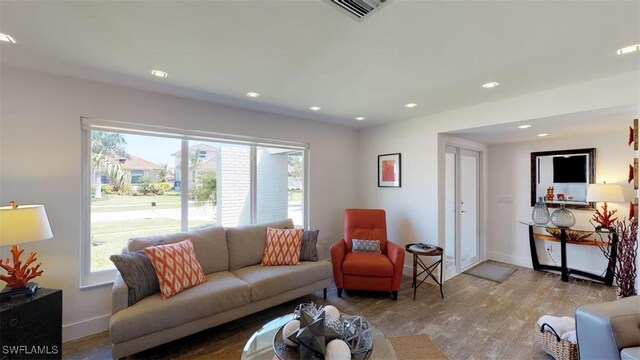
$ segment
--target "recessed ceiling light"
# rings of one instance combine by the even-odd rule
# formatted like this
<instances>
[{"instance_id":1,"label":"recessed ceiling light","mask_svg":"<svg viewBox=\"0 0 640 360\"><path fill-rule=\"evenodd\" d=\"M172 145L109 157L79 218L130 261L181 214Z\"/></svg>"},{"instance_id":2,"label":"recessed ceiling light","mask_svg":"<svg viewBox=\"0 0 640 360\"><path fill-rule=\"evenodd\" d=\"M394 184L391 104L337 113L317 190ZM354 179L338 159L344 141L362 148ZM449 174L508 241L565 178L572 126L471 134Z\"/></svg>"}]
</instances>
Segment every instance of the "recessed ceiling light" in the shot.
<instances>
[{"instance_id":1,"label":"recessed ceiling light","mask_svg":"<svg viewBox=\"0 0 640 360\"><path fill-rule=\"evenodd\" d=\"M541 133L536 135L539 137L545 137L549 135L550 134L545 133Z\"/></svg>"},{"instance_id":2,"label":"recessed ceiling light","mask_svg":"<svg viewBox=\"0 0 640 360\"><path fill-rule=\"evenodd\" d=\"M481 86L484 88L493 88L499 86L499 83L495 82L488 82L490 83L486 83Z\"/></svg>"},{"instance_id":3,"label":"recessed ceiling light","mask_svg":"<svg viewBox=\"0 0 640 360\"><path fill-rule=\"evenodd\" d=\"M355 119L359 121L365 120L365 117L356 117Z\"/></svg>"},{"instance_id":4,"label":"recessed ceiling light","mask_svg":"<svg viewBox=\"0 0 640 360\"><path fill-rule=\"evenodd\" d=\"M408 108L412 108L417 106L417 104L415 103L410 103L403 105Z\"/></svg>"},{"instance_id":5,"label":"recessed ceiling light","mask_svg":"<svg viewBox=\"0 0 640 360\"><path fill-rule=\"evenodd\" d=\"M622 55L635 52L638 51L640 51L640 44L635 44L637 45L634 45L626 47L620 49L615 52L619 55Z\"/></svg>"},{"instance_id":6,"label":"recessed ceiling light","mask_svg":"<svg viewBox=\"0 0 640 360\"><path fill-rule=\"evenodd\" d=\"M531 128L532 126L533 125L526 124L525 125L521 125L517 126L518 128L523 129Z\"/></svg>"},{"instance_id":7,"label":"recessed ceiling light","mask_svg":"<svg viewBox=\"0 0 640 360\"><path fill-rule=\"evenodd\" d=\"M315 106L311 106L309 109L313 111L317 111L321 110L321 107Z\"/></svg>"},{"instance_id":8,"label":"recessed ceiling light","mask_svg":"<svg viewBox=\"0 0 640 360\"><path fill-rule=\"evenodd\" d=\"M246 96L254 98L256 98L260 96L260 94L256 92L248 92L246 95Z\"/></svg>"},{"instance_id":9,"label":"recessed ceiling light","mask_svg":"<svg viewBox=\"0 0 640 360\"><path fill-rule=\"evenodd\" d=\"M0 41L5 42L11 43L15 44L17 42L9 35L0 33Z\"/></svg>"},{"instance_id":10,"label":"recessed ceiling light","mask_svg":"<svg viewBox=\"0 0 640 360\"><path fill-rule=\"evenodd\" d=\"M166 78L168 75L168 73L163 71L157 70L155 70L155 69L151 71L151 74L157 77L164 78Z\"/></svg>"}]
</instances>

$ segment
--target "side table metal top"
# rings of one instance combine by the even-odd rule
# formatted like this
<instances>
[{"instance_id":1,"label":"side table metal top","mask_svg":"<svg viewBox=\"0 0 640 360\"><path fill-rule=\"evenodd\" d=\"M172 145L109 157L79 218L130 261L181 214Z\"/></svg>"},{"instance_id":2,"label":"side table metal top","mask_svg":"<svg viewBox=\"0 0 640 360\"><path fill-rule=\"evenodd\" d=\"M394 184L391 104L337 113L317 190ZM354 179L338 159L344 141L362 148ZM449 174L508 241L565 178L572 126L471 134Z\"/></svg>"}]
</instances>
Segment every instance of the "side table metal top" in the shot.
<instances>
[{"instance_id":1,"label":"side table metal top","mask_svg":"<svg viewBox=\"0 0 640 360\"><path fill-rule=\"evenodd\" d=\"M426 245L435 247L433 248L435 249L425 250L421 249L415 246L416 245L420 243L412 243L406 245L405 248L406 251L413 254L423 256L440 256L442 255L444 251L442 247L436 246L435 245L425 244Z\"/></svg>"}]
</instances>

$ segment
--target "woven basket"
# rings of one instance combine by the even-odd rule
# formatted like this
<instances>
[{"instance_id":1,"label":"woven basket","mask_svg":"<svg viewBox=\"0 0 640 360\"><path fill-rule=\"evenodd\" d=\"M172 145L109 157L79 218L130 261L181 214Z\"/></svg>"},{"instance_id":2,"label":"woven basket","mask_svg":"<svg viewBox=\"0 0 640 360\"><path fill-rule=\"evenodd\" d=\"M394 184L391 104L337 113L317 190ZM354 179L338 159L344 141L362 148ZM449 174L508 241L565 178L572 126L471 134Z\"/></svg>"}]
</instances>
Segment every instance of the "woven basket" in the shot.
<instances>
[{"instance_id":1,"label":"woven basket","mask_svg":"<svg viewBox=\"0 0 640 360\"><path fill-rule=\"evenodd\" d=\"M553 328L546 323L544 323L539 329L538 340L543 350L557 360L578 360L577 345L566 340L562 340L557 334Z\"/></svg>"}]
</instances>

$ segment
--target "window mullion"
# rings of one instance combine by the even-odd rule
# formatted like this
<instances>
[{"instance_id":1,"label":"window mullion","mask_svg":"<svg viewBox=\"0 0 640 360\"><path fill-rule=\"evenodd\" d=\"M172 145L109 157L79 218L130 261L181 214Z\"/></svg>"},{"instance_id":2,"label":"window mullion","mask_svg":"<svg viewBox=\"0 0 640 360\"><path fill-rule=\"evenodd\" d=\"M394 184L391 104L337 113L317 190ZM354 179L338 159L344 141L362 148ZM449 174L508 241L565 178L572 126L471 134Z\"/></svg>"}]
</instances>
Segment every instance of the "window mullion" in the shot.
<instances>
[{"instance_id":1,"label":"window mullion","mask_svg":"<svg viewBox=\"0 0 640 360\"><path fill-rule=\"evenodd\" d=\"M250 223L254 225L257 221L257 147L253 144L250 148L250 211Z\"/></svg>"},{"instance_id":2,"label":"window mullion","mask_svg":"<svg viewBox=\"0 0 640 360\"><path fill-rule=\"evenodd\" d=\"M181 152L180 171L181 175L180 179L181 183L181 231L188 231L188 223L189 189L189 140L182 140L181 145Z\"/></svg>"},{"instance_id":3,"label":"window mullion","mask_svg":"<svg viewBox=\"0 0 640 360\"><path fill-rule=\"evenodd\" d=\"M84 194L82 203L81 224L81 266L80 286L87 284L89 279L88 278L91 272L90 264L91 248L90 234L91 220L90 212L91 208L91 129L83 129L81 142L82 146L82 193Z\"/></svg>"}]
</instances>

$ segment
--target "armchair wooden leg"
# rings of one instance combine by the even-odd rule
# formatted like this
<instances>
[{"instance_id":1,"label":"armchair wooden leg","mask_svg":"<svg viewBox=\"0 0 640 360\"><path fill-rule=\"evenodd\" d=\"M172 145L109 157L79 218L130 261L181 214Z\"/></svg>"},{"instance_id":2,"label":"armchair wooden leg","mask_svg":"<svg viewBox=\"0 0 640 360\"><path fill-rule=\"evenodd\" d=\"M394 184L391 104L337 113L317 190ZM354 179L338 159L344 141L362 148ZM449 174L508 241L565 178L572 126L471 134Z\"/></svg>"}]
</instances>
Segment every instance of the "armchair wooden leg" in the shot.
<instances>
[{"instance_id":1,"label":"armchair wooden leg","mask_svg":"<svg viewBox=\"0 0 640 360\"><path fill-rule=\"evenodd\" d=\"M338 288L337 291L339 299L342 295L343 290L342 288Z\"/></svg>"},{"instance_id":2,"label":"armchair wooden leg","mask_svg":"<svg viewBox=\"0 0 640 360\"><path fill-rule=\"evenodd\" d=\"M324 288L323 291L323 297L326 301L327 297L327 288Z\"/></svg>"},{"instance_id":3,"label":"armchair wooden leg","mask_svg":"<svg viewBox=\"0 0 640 360\"><path fill-rule=\"evenodd\" d=\"M392 291L391 294L392 299L396 301L397 301L398 293L398 291Z\"/></svg>"}]
</instances>

